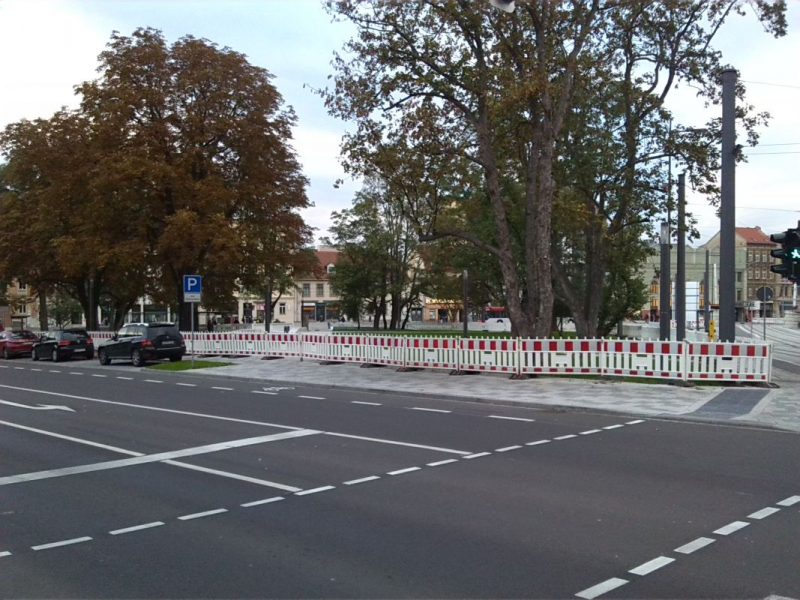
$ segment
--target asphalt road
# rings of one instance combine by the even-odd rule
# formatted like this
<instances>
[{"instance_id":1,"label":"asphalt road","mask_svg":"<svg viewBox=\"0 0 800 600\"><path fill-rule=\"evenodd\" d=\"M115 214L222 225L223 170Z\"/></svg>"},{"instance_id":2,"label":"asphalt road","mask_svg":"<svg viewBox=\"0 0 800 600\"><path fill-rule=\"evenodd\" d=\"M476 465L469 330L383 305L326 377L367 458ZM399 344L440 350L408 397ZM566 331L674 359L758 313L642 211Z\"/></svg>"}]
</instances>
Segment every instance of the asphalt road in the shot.
<instances>
[{"instance_id":1,"label":"asphalt road","mask_svg":"<svg viewBox=\"0 0 800 600\"><path fill-rule=\"evenodd\" d=\"M559 412L404 395L160 373L123 366L99 367L96 362L36 363L23 359L0 362L0 597L7 598L384 598L421 597L496 598L762 598L773 594L800 598L797 540L800 533L800 435L760 429L577 412Z\"/></svg>"}]
</instances>

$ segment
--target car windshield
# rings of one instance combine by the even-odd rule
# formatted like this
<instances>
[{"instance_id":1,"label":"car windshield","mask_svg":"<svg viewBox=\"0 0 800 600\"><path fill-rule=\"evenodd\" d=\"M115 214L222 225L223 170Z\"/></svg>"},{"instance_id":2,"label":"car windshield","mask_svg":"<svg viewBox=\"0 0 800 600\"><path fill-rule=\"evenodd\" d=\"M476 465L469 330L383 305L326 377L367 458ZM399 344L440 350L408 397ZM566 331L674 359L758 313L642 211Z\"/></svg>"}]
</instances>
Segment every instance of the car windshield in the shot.
<instances>
[{"instance_id":1,"label":"car windshield","mask_svg":"<svg viewBox=\"0 0 800 600\"><path fill-rule=\"evenodd\" d=\"M13 332L10 339L21 340L35 340L39 338L32 332L30 331L21 331L17 332Z\"/></svg>"}]
</instances>

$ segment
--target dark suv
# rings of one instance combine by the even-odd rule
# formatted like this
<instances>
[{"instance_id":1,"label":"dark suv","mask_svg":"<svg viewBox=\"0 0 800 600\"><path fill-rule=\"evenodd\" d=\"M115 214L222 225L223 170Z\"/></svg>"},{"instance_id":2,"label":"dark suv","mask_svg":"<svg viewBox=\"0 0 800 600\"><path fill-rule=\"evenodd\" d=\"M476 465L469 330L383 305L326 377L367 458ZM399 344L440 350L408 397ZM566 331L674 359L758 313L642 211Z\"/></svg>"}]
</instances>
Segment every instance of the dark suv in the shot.
<instances>
[{"instance_id":1,"label":"dark suv","mask_svg":"<svg viewBox=\"0 0 800 600\"><path fill-rule=\"evenodd\" d=\"M66 328L59 330L45 332L33 346L32 357L34 361L46 358L50 358L54 362L68 359L75 355L82 355L86 360L94 357L94 347L92 338L84 328Z\"/></svg>"},{"instance_id":2,"label":"dark suv","mask_svg":"<svg viewBox=\"0 0 800 600\"><path fill-rule=\"evenodd\" d=\"M185 353L186 349L184 341L177 327L172 323L129 323L124 325L112 339L104 342L98 346L97 353L100 364L107 365L114 359L130 360L135 367L143 366L148 361L167 358L171 361L180 361Z\"/></svg>"}]
</instances>

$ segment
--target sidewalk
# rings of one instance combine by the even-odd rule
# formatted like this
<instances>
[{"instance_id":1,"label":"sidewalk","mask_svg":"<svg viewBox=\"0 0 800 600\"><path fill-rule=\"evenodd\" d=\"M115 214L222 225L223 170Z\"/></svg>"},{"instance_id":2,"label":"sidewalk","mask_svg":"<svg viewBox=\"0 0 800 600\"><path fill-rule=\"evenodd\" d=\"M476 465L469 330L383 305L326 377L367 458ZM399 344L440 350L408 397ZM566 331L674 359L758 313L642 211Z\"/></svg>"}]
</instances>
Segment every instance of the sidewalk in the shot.
<instances>
[{"instance_id":1,"label":"sidewalk","mask_svg":"<svg viewBox=\"0 0 800 600\"><path fill-rule=\"evenodd\" d=\"M450 375L448 371L423 370L400 372L394 367L376 367L364 368L354 363L322 364L313 360L294 358L263 360L257 357L227 358L210 359L234 363L230 366L196 370L191 373L299 384L307 384L376 391L383 390L444 397L458 397L474 401L618 412L634 415L712 419L736 423L765 426L800 432L800 375L788 374L778 382L780 388L704 386L684 387L674 385L626 383L614 380L588 380L548 377L514 380L505 374ZM747 406L745 411L734 415L725 409L725 403ZM713 399L716 412L704 408Z\"/></svg>"}]
</instances>

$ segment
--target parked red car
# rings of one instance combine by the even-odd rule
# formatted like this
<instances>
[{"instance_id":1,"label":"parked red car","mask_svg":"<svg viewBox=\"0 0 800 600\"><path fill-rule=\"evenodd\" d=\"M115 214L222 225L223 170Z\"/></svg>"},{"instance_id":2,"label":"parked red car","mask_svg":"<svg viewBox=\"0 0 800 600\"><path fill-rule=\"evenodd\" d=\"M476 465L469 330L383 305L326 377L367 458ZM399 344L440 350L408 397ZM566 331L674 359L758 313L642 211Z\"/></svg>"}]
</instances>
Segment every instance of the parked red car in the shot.
<instances>
[{"instance_id":1,"label":"parked red car","mask_svg":"<svg viewBox=\"0 0 800 600\"><path fill-rule=\"evenodd\" d=\"M27 330L7 330L0 333L0 354L3 358L8 359L16 356L31 355L33 350L33 344L40 339L31 331Z\"/></svg>"}]
</instances>

